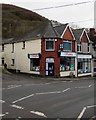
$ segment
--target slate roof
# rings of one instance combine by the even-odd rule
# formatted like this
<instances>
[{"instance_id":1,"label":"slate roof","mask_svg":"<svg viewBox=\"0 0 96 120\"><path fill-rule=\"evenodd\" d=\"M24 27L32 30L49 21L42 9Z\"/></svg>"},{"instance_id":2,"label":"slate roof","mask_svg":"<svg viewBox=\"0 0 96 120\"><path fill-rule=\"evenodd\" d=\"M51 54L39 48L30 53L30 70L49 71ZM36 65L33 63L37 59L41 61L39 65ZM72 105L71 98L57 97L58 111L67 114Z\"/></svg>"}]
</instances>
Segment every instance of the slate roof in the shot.
<instances>
[{"instance_id":1,"label":"slate roof","mask_svg":"<svg viewBox=\"0 0 96 120\"><path fill-rule=\"evenodd\" d=\"M69 23L65 24L62 24L53 28L56 30L60 37L61 37L61 36L63 33L65 29L68 24Z\"/></svg>"},{"instance_id":2,"label":"slate roof","mask_svg":"<svg viewBox=\"0 0 96 120\"><path fill-rule=\"evenodd\" d=\"M75 37L75 40L78 42L80 42L80 38L82 34L82 33L84 30L84 28L80 29L72 29L72 31Z\"/></svg>"}]
</instances>

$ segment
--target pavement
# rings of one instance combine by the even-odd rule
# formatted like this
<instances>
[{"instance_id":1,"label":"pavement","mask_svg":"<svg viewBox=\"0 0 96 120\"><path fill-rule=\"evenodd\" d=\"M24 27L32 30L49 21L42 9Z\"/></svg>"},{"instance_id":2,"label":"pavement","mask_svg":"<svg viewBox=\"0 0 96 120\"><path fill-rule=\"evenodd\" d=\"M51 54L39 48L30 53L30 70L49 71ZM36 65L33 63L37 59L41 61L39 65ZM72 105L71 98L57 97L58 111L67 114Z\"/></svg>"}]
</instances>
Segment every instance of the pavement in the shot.
<instances>
[{"instance_id":1,"label":"pavement","mask_svg":"<svg viewBox=\"0 0 96 120\"><path fill-rule=\"evenodd\" d=\"M36 118L40 119L40 118L45 120L48 118L54 118L59 120L64 119L71 119L75 120L86 119L91 120L96 118L95 109L96 107L94 94L95 89L94 85L96 78L96 77L92 77L74 78L52 78L40 77L36 77L31 75L17 74L7 74L3 73L2 78L2 98L0 101L1 104L2 102L2 112L0 115L3 119L4 120L9 118L11 120L11 118L18 119L18 120L24 118L26 119L31 118L36 119Z\"/></svg>"}]
</instances>

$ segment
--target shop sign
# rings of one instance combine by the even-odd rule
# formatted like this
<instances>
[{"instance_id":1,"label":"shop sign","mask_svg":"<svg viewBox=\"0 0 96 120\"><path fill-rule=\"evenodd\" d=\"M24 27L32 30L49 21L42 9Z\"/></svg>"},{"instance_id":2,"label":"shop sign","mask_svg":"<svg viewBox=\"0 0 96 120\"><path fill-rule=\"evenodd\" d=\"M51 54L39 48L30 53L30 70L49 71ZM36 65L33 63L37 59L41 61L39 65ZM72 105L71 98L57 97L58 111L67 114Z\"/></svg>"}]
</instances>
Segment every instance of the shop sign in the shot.
<instances>
[{"instance_id":1,"label":"shop sign","mask_svg":"<svg viewBox=\"0 0 96 120\"><path fill-rule=\"evenodd\" d=\"M46 62L49 63L54 63L54 58L46 58Z\"/></svg>"},{"instance_id":2,"label":"shop sign","mask_svg":"<svg viewBox=\"0 0 96 120\"><path fill-rule=\"evenodd\" d=\"M78 55L78 58L87 58L91 59L92 57L92 55Z\"/></svg>"},{"instance_id":3,"label":"shop sign","mask_svg":"<svg viewBox=\"0 0 96 120\"><path fill-rule=\"evenodd\" d=\"M64 57L62 56L67 57L76 57L76 53L70 52L61 52L61 54L60 56Z\"/></svg>"},{"instance_id":4,"label":"shop sign","mask_svg":"<svg viewBox=\"0 0 96 120\"><path fill-rule=\"evenodd\" d=\"M39 58L39 54L28 54L28 58Z\"/></svg>"}]
</instances>

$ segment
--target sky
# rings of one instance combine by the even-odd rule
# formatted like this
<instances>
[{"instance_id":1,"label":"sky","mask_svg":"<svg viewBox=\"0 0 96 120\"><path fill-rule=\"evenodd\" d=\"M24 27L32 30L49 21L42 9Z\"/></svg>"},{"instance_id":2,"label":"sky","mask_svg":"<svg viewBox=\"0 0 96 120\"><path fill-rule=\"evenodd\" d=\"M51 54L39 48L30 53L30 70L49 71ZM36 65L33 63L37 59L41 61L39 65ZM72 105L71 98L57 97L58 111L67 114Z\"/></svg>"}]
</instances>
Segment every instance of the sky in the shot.
<instances>
[{"instance_id":1,"label":"sky","mask_svg":"<svg viewBox=\"0 0 96 120\"><path fill-rule=\"evenodd\" d=\"M94 1L96 0L45 0L47 1L43 0L0 0L0 3L3 3L16 5L33 11L49 19L50 20L58 21L59 22L64 24L66 23L70 23L70 25L74 24L81 28L90 28L94 27Z\"/></svg>"}]
</instances>

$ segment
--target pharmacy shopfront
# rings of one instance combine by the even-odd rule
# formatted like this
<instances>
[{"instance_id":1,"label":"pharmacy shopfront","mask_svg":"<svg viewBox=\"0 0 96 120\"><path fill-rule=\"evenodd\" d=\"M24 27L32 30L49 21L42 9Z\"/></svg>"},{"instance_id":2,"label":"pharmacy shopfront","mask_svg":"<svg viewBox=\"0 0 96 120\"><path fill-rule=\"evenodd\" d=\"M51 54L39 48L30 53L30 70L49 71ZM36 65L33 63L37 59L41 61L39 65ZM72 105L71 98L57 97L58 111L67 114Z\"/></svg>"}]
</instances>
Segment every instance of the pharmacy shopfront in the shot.
<instances>
[{"instance_id":1,"label":"pharmacy shopfront","mask_svg":"<svg viewBox=\"0 0 96 120\"><path fill-rule=\"evenodd\" d=\"M60 55L60 76L70 76L68 75L73 74L75 77L80 76L89 75L90 74L91 76L92 64L92 55L76 54L78 53L72 52L60 52L59 57Z\"/></svg>"}]
</instances>

